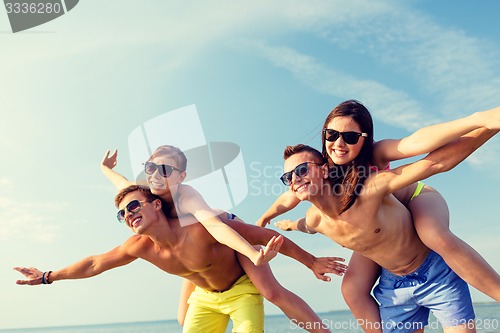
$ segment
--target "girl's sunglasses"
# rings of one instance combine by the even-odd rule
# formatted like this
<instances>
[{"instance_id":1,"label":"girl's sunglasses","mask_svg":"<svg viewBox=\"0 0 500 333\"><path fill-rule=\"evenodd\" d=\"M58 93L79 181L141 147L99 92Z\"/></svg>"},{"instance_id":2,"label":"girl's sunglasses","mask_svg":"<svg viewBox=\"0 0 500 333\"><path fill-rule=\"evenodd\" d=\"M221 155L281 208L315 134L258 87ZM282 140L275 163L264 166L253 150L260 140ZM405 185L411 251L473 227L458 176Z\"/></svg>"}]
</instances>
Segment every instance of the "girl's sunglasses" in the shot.
<instances>
[{"instance_id":1,"label":"girl's sunglasses","mask_svg":"<svg viewBox=\"0 0 500 333\"><path fill-rule=\"evenodd\" d=\"M125 219L126 211L126 210L131 213L138 213L141 209L142 207L141 202L150 202L146 200L141 201L137 200L132 200L134 201L129 202L124 209L118 211L117 214L117 218L120 223L123 223Z\"/></svg>"},{"instance_id":2,"label":"girl's sunglasses","mask_svg":"<svg viewBox=\"0 0 500 333\"><path fill-rule=\"evenodd\" d=\"M147 162L145 163L144 164L144 169L146 174L150 175L154 173L157 169L160 176L161 176L165 178L169 177L172 174L173 170L180 171L178 172L182 172L184 171L170 165L164 164L162 164L158 165L152 162Z\"/></svg>"},{"instance_id":3,"label":"girl's sunglasses","mask_svg":"<svg viewBox=\"0 0 500 333\"><path fill-rule=\"evenodd\" d=\"M323 164L311 162L305 162L298 165L291 171L284 173L280 178L280 179L283 183L286 186L290 186L292 183L292 175L294 172L296 176L302 178L308 175L309 171L309 169L308 165L311 164L317 165L319 166Z\"/></svg>"},{"instance_id":4,"label":"girl's sunglasses","mask_svg":"<svg viewBox=\"0 0 500 333\"><path fill-rule=\"evenodd\" d=\"M348 144L353 145L358 143L360 137L366 137L369 135L366 133L361 133L353 131L341 132L331 129L323 129L325 140L331 142L335 142L341 135L346 144Z\"/></svg>"}]
</instances>

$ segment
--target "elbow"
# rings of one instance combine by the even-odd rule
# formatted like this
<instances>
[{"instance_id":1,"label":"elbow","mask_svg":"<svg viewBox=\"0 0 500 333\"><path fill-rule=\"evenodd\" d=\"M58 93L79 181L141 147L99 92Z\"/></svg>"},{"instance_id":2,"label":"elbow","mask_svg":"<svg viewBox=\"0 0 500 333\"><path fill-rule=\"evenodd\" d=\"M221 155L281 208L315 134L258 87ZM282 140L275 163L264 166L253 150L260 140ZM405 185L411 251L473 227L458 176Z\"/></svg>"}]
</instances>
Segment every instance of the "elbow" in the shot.
<instances>
[{"instance_id":1,"label":"elbow","mask_svg":"<svg viewBox=\"0 0 500 333\"><path fill-rule=\"evenodd\" d=\"M426 159L425 163L422 164L423 171L422 169L423 177L420 179L424 179L436 174L446 172L452 169L456 164L453 164L453 158L449 158L444 156L442 158L436 159Z\"/></svg>"},{"instance_id":2,"label":"elbow","mask_svg":"<svg viewBox=\"0 0 500 333\"><path fill-rule=\"evenodd\" d=\"M429 174L432 175L442 173L451 170L450 164L446 163L446 161L441 161L443 162L436 162L429 166Z\"/></svg>"},{"instance_id":3,"label":"elbow","mask_svg":"<svg viewBox=\"0 0 500 333\"><path fill-rule=\"evenodd\" d=\"M100 274L106 270L102 263L97 260L94 259L96 258L92 258L91 262L88 266L88 267L86 271L86 277L92 277Z\"/></svg>"},{"instance_id":4,"label":"elbow","mask_svg":"<svg viewBox=\"0 0 500 333\"><path fill-rule=\"evenodd\" d=\"M103 268L98 265L92 266L88 268L86 275L87 278L95 276L100 274L104 271Z\"/></svg>"},{"instance_id":5,"label":"elbow","mask_svg":"<svg viewBox=\"0 0 500 333\"><path fill-rule=\"evenodd\" d=\"M430 167L431 171L431 174L436 174L450 171L451 170L460 163L463 159L457 159L455 155L450 154L432 163Z\"/></svg>"}]
</instances>

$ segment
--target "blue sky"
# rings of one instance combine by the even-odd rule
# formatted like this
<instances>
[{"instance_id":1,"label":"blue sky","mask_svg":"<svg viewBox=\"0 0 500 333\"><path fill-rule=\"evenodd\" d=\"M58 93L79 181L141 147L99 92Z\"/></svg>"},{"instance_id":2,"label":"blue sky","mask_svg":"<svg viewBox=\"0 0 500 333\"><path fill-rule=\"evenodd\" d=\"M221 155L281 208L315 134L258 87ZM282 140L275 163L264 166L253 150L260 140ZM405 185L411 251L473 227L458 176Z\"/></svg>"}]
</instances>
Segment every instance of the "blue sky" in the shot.
<instances>
[{"instance_id":1,"label":"blue sky","mask_svg":"<svg viewBox=\"0 0 500 333\"><path fill-rule=\"evenodd\" d=\"M180 280L140 261L88 280L57 282L50 286L24 287L13 283L21 276L11 268L15 266L33 266L43 270L55 270L91 254L102 253L123 242L131 232L115 221L114 188L100 174L99 163L106 149L119 148L118 171L132 178L127 136L141 124L168 111L195 104L207 141L225 141L239 145L244 159L249 193L232 211L252 224L284 189L275 176L281 174L283 149L287 144L305 143L320 148L320 126L330 110L341 101L354 98L363 102L373 113L376 139L402 137L425 125L454 119L499 105L500 68L499 1L488 0L479 2L442 0L386 1L254 1L250 2L232 1L107 1L85 0L63 17L21 33L11 34L6 12L0 11L0 143L1 153L0 196L0 284L2 288L0 329L33 326L71 325L175 318ZM445 196L451 211L451 228L499 270L500 229L498 225L499 139L495 138L453 171L426 180ZM291 259L280 257L271 262L274 273L284 286L299 294L318 312L347 308L340 294L340 278L334 276L331 283L317 282L312 274ZM315 255L351 255L324 237L287 233L290 238ZM305 203L286 217L297 218L308 208ZM474 301L490 300L472 289ZM278 309L266 303L266 314L280 313Z\"/></svg>"}]
</instances>

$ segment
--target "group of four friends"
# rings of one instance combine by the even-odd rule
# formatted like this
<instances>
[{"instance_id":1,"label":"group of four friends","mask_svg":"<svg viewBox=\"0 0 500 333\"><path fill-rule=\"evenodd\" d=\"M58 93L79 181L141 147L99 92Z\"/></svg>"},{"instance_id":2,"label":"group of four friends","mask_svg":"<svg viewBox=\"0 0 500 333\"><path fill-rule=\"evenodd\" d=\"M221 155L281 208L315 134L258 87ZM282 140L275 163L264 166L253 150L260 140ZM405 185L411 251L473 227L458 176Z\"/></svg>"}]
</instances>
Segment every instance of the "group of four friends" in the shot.
<instances>
[{"instance_id":1,"label":"group of four friends","mask_svg":"<svg viewBox=\"0 0 500 333\"><path fill-rule=\"evenodd\" d=\"M289 189L278 198L257 222L257 226L245 223L233 214L210 207L196 189L185 184L187 161L184 152L173 146L160 146L144 165L148 186L134 184L113 170L117 163L117 153L106 152L100 169L120 191L114 201L119 210L117 217L135 233L123 243L107 253L88 257L59 270L42 272L34 268L14 267L28 279L16 281L22 285L50 284L59 280L88 278L141 258L167 272L184 278L178 316L184 332L225 332L229 319L233 321L233 332L264 332L263 297L278 306L290 319L309 332L330 332L329 328L304 300L279 284L267 264L279 251L307 266L321 280L330 281L327 272L343 276L342 293L347 304L365 332L423 332L431 310L447 332L475 332L474 315L468 284L500 302L500 276L476 251L449 231L449 212L445 201L438 192L419 181L433 175L452 169L500 130L500 107L480 112L457 120L425 127L402 139L374 141L373 121L367 108L358 101L350 100L337 105L326 118L322 131L322 152L303 144L285 147L284 170L281 180ZM273 219L298 205L302 200L312 203L305 216L296 221L284 220L275 224L281 229L323 234L342 246L354 250L347 267L339 257L317 258L278 233L265 227ZM418 161L391 169L388 162L428 154Z\"/></svg>"}]
</instances>

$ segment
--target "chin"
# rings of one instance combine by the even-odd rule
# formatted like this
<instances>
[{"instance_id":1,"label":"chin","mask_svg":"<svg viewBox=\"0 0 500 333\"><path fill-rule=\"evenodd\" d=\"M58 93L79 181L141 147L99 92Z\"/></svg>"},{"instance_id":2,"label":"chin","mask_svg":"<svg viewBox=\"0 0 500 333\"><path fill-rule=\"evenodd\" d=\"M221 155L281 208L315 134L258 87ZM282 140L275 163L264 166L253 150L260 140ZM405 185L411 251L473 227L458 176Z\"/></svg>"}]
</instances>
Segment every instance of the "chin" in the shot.
<instances>
[{"instance_id":1,"label":"chin","mask_svg":"<svg viewBox=\"0 0 500 333\"><path fill-rule=\"evenodd\" d=\"M169 192L168 189L162 188L150 187L151 194L152 192L154 195L158 195L159 196Z\"/></svg>"},{"instance_id":2,"label":"chin","mask_svg":"<svg viewBox=\"0 0 500 333\"><path fill-rule=\"evenodd\" d=\"M352 162L353 160L349 158L344 158L338 159L340 158L334 158L336 159L332 159L333 163L336 165L340 166L348 164Z\"/></svg>"},{"instance_id":3,"label":"chin","mask_svg":"<svg viewBox=\"0 0 500 333\"><path fill-rule=\"evenodd\" d=\"M310 197L310 193L308 191L305 191L301 192L295 192L295 196L301 201L308 201Z\"/></svg>"}]
</instances>

